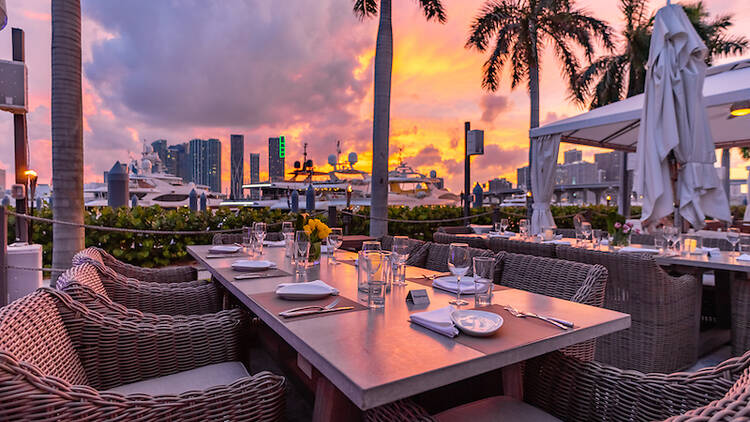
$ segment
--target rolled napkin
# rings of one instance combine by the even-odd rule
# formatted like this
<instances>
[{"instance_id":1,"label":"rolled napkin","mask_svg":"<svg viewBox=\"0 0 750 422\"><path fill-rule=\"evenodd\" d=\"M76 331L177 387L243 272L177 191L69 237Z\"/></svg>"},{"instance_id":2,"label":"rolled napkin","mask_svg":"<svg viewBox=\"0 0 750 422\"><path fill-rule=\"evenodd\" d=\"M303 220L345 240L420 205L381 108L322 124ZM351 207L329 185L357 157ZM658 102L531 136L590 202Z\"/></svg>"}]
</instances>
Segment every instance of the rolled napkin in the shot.
<instances>
[{"instance_id":1,"label":"rolled napkin","mask_svg":"<svg viewBox=\"0 0 750 422\"><path fill-rule=\"evenodd\" d=\"M458 335L459 331L455 326L451 318L451 313L456 309L451 306L448 306L430 311L415 313L410 316L410 321L424 327L443 335L450 337L454 337Z\"/></svg>"},{"instance_id":2,"label":"rolled napkin","mask_svg":"<svg viewBox=\"0 0 750 422\"><path fill-rule=\"evenodd\" d=\"M287 245L286 244L285 240L276 241L264 240L263 245L267 247L284 247Z\"/></svg>"},{"instance_id":3,"label":"rolled napkin","mask_svg":"<svg viewBox=\"0 0 750 422\"><path fill-rule=\"evenodd\" d=\"M743 253L743 254L737 257L736 260L741 261L750 261L750 255L746 254Z\"/></svg>"},{"instance_id":4,"label":"rolled napkin","mask_svg":"<svg viewBox=\"0 0 750 422\"><path fill-rule=\"evenodd\" d=\"M442 277L438 277L433 281L432 286L439 289L453 293L456 293L457 289L457 278L454 276L446 276ZM461 294L475 294L475 288L474 281L472 276L461 276Z\"/></svg>"},{"instance_id":5,"label":"rolled napkin","mask_svg":"<svg viewBox=\"0 0 750 422\"><path fill-rule=\"evenodd\" d=\"M339 295L339 290L327 284L321 280L315 280L310 282L294 283L282 283L278 284L275 292L277 295L284 294L309 294L311 295L324 294Z\"/></svg>"},{"instance_id":6,"label":"rolled napkin","mask_svg":"<svg viewBox=\"0 0 750 422\"><path fill-rule=\"evenodd\" d=\"M630 253L657 253L661 252L658 249L641 247L626 246L620 249L619 248L619 252Z\"/></svg>"},{"instance_id":7,"label":"rolled napkin","mask_svg":"<svg viewBox=\"0 0 750 422\"><path fill-rule=\"evenodd\" d=\"M512 232L498 232L492 231L487 234L491 238L495 237L498 238L510 238L515 236L516 234Z\"/></svg>"}]
</instances>

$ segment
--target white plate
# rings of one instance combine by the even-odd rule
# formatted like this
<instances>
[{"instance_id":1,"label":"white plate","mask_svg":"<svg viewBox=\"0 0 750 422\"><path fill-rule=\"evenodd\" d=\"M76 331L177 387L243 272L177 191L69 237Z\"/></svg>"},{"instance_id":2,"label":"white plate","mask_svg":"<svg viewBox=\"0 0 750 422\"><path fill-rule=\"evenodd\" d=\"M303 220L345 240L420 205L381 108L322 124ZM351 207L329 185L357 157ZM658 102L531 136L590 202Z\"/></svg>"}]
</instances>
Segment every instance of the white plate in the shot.
<instances>
[{"instance_id":1,"label":"white plate","mask_svg":"<svg viewBox=\"0 0 750 422\"><path fill-rule=\"evenodd\" d=\"M500 329L504 322L502 317L494 313L477 310L457 310L451 313L451 319L460 330L469 335L482 337L489 336L493 334Z\"/></svg>"},{"instance_id":2,"label":"white plate","mask_svg":"<svg viewBox=\"0 0 750 422\"><path fill-rule=\"evenodd\" d=\"M313 300L322 299L332 295L330 293L289 293L277 292L278 297L287 300Z\"/></svg>"},{"instance_id":3,"label":"white plate","mask_svg":"<svg viewBox=\"0 0 750 422\"><path fill-rule=\"evenodd\" d=\"M234 253L238 252L241 248L239 246L233 245L215 245L217 246L212 246L209 250L210 253Z\"/></svg>"},{"instance_id":4,"label":"white plate","mask_svg":"<svg viewBox=\"0 0 750 422\"><path fill-rule=\"evenodd\" d=\"M232 269L239 271L261 271L266 270L272 268L276 266L276 264L270 261L260 260L237 260L232 263Z\"/></svg>"}]
</instances>

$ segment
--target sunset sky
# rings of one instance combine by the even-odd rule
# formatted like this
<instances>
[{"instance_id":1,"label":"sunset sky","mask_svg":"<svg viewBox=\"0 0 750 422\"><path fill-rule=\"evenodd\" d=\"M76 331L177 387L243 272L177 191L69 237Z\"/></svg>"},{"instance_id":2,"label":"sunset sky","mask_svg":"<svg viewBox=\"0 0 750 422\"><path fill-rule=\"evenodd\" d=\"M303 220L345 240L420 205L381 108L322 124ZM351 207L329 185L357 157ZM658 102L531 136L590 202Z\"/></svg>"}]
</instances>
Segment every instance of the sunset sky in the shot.
<instances>
[{"instance_id":1,"label":"sunset sky","mask_svg":"<svg viewBox=\"0 0 750 422\"><path fill-rule=\"evenodd\" d=\"M352 0L159 0L102 1L83 0L84 113L86 182L102 181L102 173L117 160L126 161L140 152L142 140L167 139L170 145L194 138L219 138L223 145L223 190L229 186L229 134L245 134L245 153L261 152L261 171L267 171L267 137L282 135L287 137L287 168L302 153L302 142L308 142L313 161L323 164L340 138L344 153L359 152L361 169L370 170L373 60L377 19L361 22L352 15ZM463 121L471 121L473 128L485 130L485 156L473 159L473 180L483 183L496 176L515 180L515 169L527 161L529 105L525 87L511 91L506 77L497 93L489 94L480 88L483 54L463 48L470 24L484 0L443 0L449 18L445 24L427 23L414 0L393 1L394 63L391 112L391 159L394 166L401 148L406 162L424 171L437 170L454 192L462 190ZM31 167L39 171L41 184L51 179L50 112L50 0L8 0L9 27L0 33L0 58L11 59L11 27L20 27L26 31L26 54L29 71L29 128ZM581 111L567 100L558 62L551 56L542 59L541 112L543 124ZM711 14L735 14L734 34L750 28L750 7L745 0L705 0ZM6 185L13 180L13 133L10 113L0 119L0 167L8 170ZM581 0L576 3L619 30L623 22L617 0ZM746 177L745 164L734 154L732 177ZM665 1L653 1L652 8L662 7ZM583 158L592 159L593 150L589 149ZM719 63L738 58L718 59Z\"/></svg>"}]
</instances>

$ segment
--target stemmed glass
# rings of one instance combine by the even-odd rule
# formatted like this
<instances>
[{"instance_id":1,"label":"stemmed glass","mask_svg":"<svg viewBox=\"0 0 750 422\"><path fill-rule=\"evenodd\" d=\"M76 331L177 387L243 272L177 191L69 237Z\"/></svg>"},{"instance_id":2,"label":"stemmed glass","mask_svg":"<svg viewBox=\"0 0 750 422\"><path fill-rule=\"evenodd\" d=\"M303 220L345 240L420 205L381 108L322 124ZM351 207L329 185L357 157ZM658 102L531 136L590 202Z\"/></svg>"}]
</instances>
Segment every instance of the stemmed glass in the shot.
<instances>
[{"instance_id":1,"label":"stemmed glass","mask_svg":"<svg viewBox=\"0 0 750 422\"><path fill-rule=\"evenodd\" d=\"M330 264L336 265L340 263L335 259L335 251L342 245L343 239L343 232L342 228L331 228L331 232L327 238L327 243L330 249L330 255L331 257Z\"/></svg>"},{"instance_id":2,"label":"stemmed glass","mask_svg":"<svg viewBox=\"0 0 750 422\"><path fill-rule=\"evenodd\" d=\"M460 287L461 277L467 273L471 264L468 245L464 243L451 243L449 247L449 260L448 265L451 272L457 279L457 285L456 298L448 303L458 306L467 305L468 301L461 299L461 285Z\"/></svg>"},{"instance_id":3,"label":"stemmed glass","mask_svg":"<svg viewBox=\"0 0 750 422\"><path fill-rule=\"evenodd\" d=\"M673 252L677 252L676 247L676 243L678 239L680 232L678 228L673 226L665 226L663 229L664 236L668 243L667 247L673 251Z\"/></svg>"},{"instance_id":4,"label":"stemmed glass","mask_svg":"<svg viewBox=\"0 0 750 422\"><path fill-rule=\"evenodd\" d=\"M395 236L393 244L393 253L398 257L394 260L396 263L396 270L393 285L400 286L406 286L405 277L406 262L409 256L409 238L406 236Z\"/></svg>"},{"instance_id":5,"label":"stemmed glass","mask_svg":"<svg viewBox=\"0 0 750 422\"><path fill-rule=\"evenodd\" d=\"M726 236L727 240L731 243L732 247L732 251L730 255L732 256L736 256L740 255L736 252L736 246L740 240L740 229L732 227L727 229Z\"/></svg>"},{"instance_id":6,"label":"stemmed glass","mask_svg":"<svg viewBox=\"0 0 750 422\"><path fill-rule=\"evenodd\" d=\"M519 232L520 234L524 239L528 237L529 231L529 224L527 219L522 219L520 220L519 221Z\"/></svg>"},{"instance_id":7,"label":"stemmed glass","mask_svg":"<svg viewBox=\"0 0 750 422\"><path fill-rule=\"evenodd\" d=\"M296 260L296 269L298 274L302 274L307 264L308 259L309 255L310 245L310 239L308 234L304 230L300 230L295 232L294 252Z\"/></svg>"},{"instance_id":8,"label":"stemmed glass","mask_svg":"<svg viewBox=\"0 0 750 422\"><path fill-rule=\"evenodd\" d=\"M507 218L502 218L500 222L500 227L503 235L508 228L509 226L509 219Z\"/></svg>"},{"instance_id":9,"label":"stemmed glass","mask_svg":"<svg viewBox=\"0 0 750 422\"><path fill-rule=\"evenodd\" d=\"M259 254L262 255L263 251L263 242L266 236L267 231L267 227L266 223L262 222L256 222L253 226L253 231L256 241L258 245Z\"/></svg>"},{"instance_id":10,"label":"stemmed glass","mask_svg":"<svg viewBox=\"0 0 750 422\"><path fill-rule=\"evenodd\" d=\"M292 222L282 222L282 228L281 230L284 237L285 243L285 255L288 257L292 257L292 261L294 262L294 253L293 249L294 241L294 228Z\"/></svg>"},{"instance_id":11,"label":"stemmed glass","mask_svg":"<svg viewBox=\"0 0 750 422\"><path fill-rule=\"evenodd\" d=\"M592 227L590 222L582 222L581 225L581 233L583 238L584 246L585 246L589 239L592 233Z\"/></svg>"},{"instance_id":12,"label":"stemmed glass","mask_svg":"<svg viewBox=\"0 0 750 422\"><path fill-rule=\"evenodd\" d=\"M362 245L362 250L363 252L374 251L380 251L381 249L381 245L379 241L364 241Z\"/></svg>"}]
</instances>

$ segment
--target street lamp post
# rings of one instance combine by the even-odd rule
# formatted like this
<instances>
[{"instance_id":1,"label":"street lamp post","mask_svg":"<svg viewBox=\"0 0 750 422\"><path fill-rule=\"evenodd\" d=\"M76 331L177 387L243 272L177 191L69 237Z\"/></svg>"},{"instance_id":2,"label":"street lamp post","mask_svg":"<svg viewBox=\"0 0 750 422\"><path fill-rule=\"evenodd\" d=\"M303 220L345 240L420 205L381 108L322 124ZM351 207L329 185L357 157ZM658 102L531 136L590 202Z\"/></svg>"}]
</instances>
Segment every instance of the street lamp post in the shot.
<instances>
[{"instance_id":1,"label":"street lamp post","mask_svg":"<svg viewBox=\"0 0 750 422\"><path fill-rule=\"evenodd\" d=\"M34 212L35 190L37 185L38 175L36 171L29 169L24 172L25 177L26 175L27 191L28 193L27 198L29 202L29 206L30 212L29 214L33 216ZM27 224L28 228L28 237L29 243L33 243L33 221L29 220Z\"/></svg>"}]
</instances>

